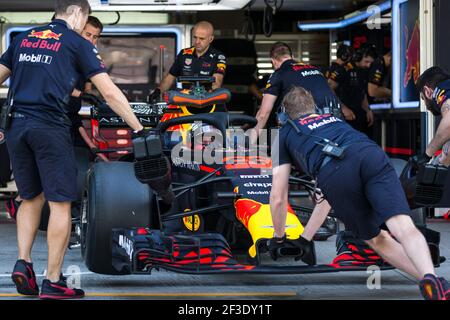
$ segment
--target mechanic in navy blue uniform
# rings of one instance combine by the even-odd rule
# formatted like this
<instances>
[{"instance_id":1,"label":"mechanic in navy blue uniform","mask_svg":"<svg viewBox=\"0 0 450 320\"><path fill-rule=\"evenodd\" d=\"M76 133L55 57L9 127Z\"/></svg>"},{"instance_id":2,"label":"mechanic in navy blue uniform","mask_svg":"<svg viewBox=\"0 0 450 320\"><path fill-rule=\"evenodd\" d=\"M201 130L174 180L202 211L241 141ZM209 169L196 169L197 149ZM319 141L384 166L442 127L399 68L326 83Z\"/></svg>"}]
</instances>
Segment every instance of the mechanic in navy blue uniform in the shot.
<instances>
[{"instance_id":1,"label":"mechanic in navy blue uniform","mask_svg":"<svg viewBox=\"0 0 450 320\"><path fill-rule=\"evenodd\" d=\"M341 44L338 48L336 54L336 60L333 61L330 66L325 73L325 77L328 79L331 73L343 66L349 62L353 54L353 48L350 46L343 44Z\"/></svg>"},{"instance_id":2,"label":"mechanic in navy blue uniform","mask_svg":"<svg viewBox=\"0 0 450 320\"><path fill-rule=\"evenodd\" d=\"M392 57L391 50L382 56L374 60L369 69L368 76L368 86L367 90L369 101L369 103L376 103L390 101L392 97L392 90L386 87L386 83L391 65Z\"/></svg>"},{"instance_id":3,"label":"mechanic in navy blue uniform","mask_svg":"<svg viewBox=\"0 0 450 320\"><path fill-rule=\"evenodd\" d=\"M83 125L82 118L79 114L82 106L82 100L81 96L85 93L89 94L93 94L93 90L92 83L88 80L81 79L75 87L69 102L69 109L70 111L68 115L72 123L72 135L75 147L84 148L91 150L95 149L96 147L92 141ZM97 17L89 16L86 24L81 34L81 36L91 43L97 48L98 40L103 29L103 25ZM102 154L95 154L95 156L100 158L104 161L109 161L109 159Z\"/></svg>"},{"instance_id":4,"label":"mechanic in navy blue uniform","mask_svg":"<svg viewBox=\"0 0 450 320\"><path fill-rule=\"evenodd\" d=\"M367 95L367 72L373 62L377 57L375 49L370 45L364 45L358 49L350 62L343 66L334 70L329 76L328 82L338 95L342 105L350 109L356 118L347 121L353 128L370 136L371 132L370 127L373 125L374 117L373 113L369 106Z\"/></svg>"},{"instance_id":5,"label":"mechanic in navy blue uniform","mask_svg":"<svg viewBox=\"0 0 450 320\"><path fill-rule=\"evenodd\" d=\"M420 287L425 299L450 297L449 287L445 279L436 277L428 246L422 234L415 226L409 215L410 211L405 195L395 171L385 153L365 135L355 130L349 125L335 116L315 114L315 104L311 94L303 88L295 87L284 97L283 104L289 121L281 128L272 150L273 172L270 200L272 218L274 225L274 238L269 241L271 245L288 241L292 241L302 248L310 248L311 240L317 230L321 226L332 207L336 216L358 237L362 239L390 264L420 280ZM285 228L291 165L296 166L315 180L322 193L322 199L318 201L304 232L299 239L286 239ZM327 139L346 151L343 157L339 158L325 154L322 150L327 143ZM385 223L396 240L387 232L379 227ZM427 295L425 288L427 285L431 285L433 295Z\"/></svg>"},{"instance_id":6,"label":"mechanic in navy blue uniform","mask_svg":"<svg viewBox=\"0 0 450 320\"><path fill-rule=\"evenodd\" d=\"M11 45L0 59L0 84L10 76L9 102L13 106L11 126L6 132L6 141L19 194L23 200L17 215L18 260L11 275L19 293L27 295L39 295L39 290L36 281L31 258L31 250L39 225L41 213L45 200L49 201L50 215L47 234L48 250L48 262L47 273L41 288L40 297L46 299L63 299L84 297L84 292L79 289L69 289L61 273L65 253L70 236L71 224L71 201L77 200L76 169L71 132L71 121L67 115L70 111L68 105L69 99L75 85L81 78L90 79L114 111L123 118L135 131L142 132L143 128L133 113L126 99L105 72L105 68L94 46L79 35L85 24L90 11L88 0L57 0L55 5L56 19L49 24L31 29L16 36Z\"/></svg>"},{"instance_id":7,"label":"mechanic in navy blue uniform","mask_svg":"<svg viewBox=\"0 0 450 320\"><path fill-rule=\"evenodd\" d=\"M337 110L339 103L336 96L327 83L326 79L320 70L315 66L298 62L293 59L290 47L286 43L278 42L273 45L270 52L270 55L275 71L268 80L261 105L261 107L256 115L258 122L252 134L252 140L254 143L256 132L259 136L261 129L266 128L270 129L277 125L276 116L280 103L288 91L294 86L303 86L312 92L314 99L319 110L323 110L328 108Z\"/></svg>"},{"instance_id":8,"label":"mechanic in navy blue uniform","mask_svg":"<svg viewBox=\"0 0 450 320\"><path fill-rule=\"evenodd\" d=\"M214 39L214 29L212 24L206 21L200 21L193 28L193 38L194 46L189 48L182 49L177 56L167 75L165 76L160 85L149 97L150 102L151 101L159 98L161 94L169 90L174 84L178 76L212 76L216 79L209 89L214 90L222 87L223 81L225 75L227 64L225 55L220 51L212 47L211 44ZM215 111L227 111L223 105L218 105ZM194 108L189 108L189 111L195 111ZM208 112L204 108L202 112Z\"/></svg>"},{"instance_id":9,"label":"mechanic in navy blue uniform","mask_svg":"<svg viewBox=\"0 0 450 320\"><path fill-rule=\"evenodd\" d=\"M324 76L328 79L332 76L330 75L335 75L339 70L349 62L353 55L354 51L352 47L344 44L342 44L338 47L336 55L337 59L331 63L330 67L326 71ZM347 121L355 120L355 115L352 110L347 107L343 104L341 104L341 112L344 117ZM337 88L336 93L337 97L342 96L340 92L341 88Z\"/></svg>"},{"instance_id":10,"label":"mechanic in navy blue uniform","mask_svg":"<svg viewBox=\"0 0 450 320\"><path fill-rule=\"evenodd\" d=\"M434 154L444 146L448 146L447 142L450 142L450 75L440 67L434 66L424 71L418 80L417 87L421 97L424 101L427 108L434 116L442 116L434 136L426 148L425 152L417 157L418 164L422 164L428 162ZM443 148L443 152L439 158L440 163L448 167L450 164L450 152L447 148Z\"/></svg>"}]
</instances>

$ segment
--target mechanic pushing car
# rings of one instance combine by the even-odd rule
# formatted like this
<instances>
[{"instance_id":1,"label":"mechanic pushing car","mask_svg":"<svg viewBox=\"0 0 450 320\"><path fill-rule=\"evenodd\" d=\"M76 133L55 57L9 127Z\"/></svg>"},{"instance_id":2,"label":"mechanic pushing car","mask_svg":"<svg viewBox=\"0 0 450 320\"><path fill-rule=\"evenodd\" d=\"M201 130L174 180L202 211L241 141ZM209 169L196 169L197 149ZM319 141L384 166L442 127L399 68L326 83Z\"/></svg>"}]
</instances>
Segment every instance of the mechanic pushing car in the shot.
<instances>
[{"instance_id":1,"label":"mechanic pushing car","mask_svg":"<svg viewBox=\"0 0 450 320\"><path fill-rule=\"evenodd\" d=\"M435 66L424 71L418 80L417 87L420 93L421 97L424 101L428 110L435 116L443 116L433 138L429 143L424 153L415 157L415 159L418 165L424 164L430 161L431 157L447 143L450 139L450 75L440 68ZM448 167L450 163L449 149L445 147L439 159L440 163Z\"/></svg>"},{"instance_id":2,"label":"mechanic pushing car","mask_svg":"<svg viewBox=\"0 0 450 320\"><path fill-rule=\"evenodd\" d=\"M357 130L370 135L370 127L373 125L374 117L373 113L369 106L367 95L367 75L366 70L368 70L373 62L377 58L377 54L373 45L365 44L356 51L350 62L343 66L334 70L329 76L328 82L338 95L344 106L350 109L355 117L351 120L347 119L350 125Z\"/></svg>"},{"instance_id":3,"label":"mechanic pushing car","mask_svg":"<svg viewBox=\"0 0 450 320\"><path fill-rule=\"evenodd\" d=\"M338 108L339 102L333 91L329 86L326 79L319 69L312 65L297 62L293 58L291 49L286 43L278 42L271 46L270 55L275 71L268 80L261 105L261 109L257 112L256 117L258 124L252 131L251 139L254 144L256 141L256 134L260 134L261 130L265 127L269 129L276 126L276 116L280 103L289 90L294 86L303 86L312 92L314 99L319 110L322 110L328 107L333 110Z\"/></svg>"},{"instance_id":4,"label":"mechanic pushing car","mask_svg":"<svg viewBox=\"0 0 450 320\"><path fill-rule=\"evenodd\" d=\"M210 45L214 39L214 28L212 24L206 21L200 21L193 28L193 38L194 46L189 48L182 49L177 56L167 75L163 79L159 87L150 94L149 99L151 101L159 98L161 94L169 90L173 85L178 76L213 76L216 80L211 86L212 91L222 86L227 64L225 55L221 52ZM216 109L216 111L227 111L223 109L220 110Z\"/></svg>"},{"instance_id":5,"label":"mechanic pushing car","mask_svg":"<svg viewBox=\"0 0 450 320\"><path fill-rule=\"evenodd\" d=\"M424 299L450 299L450 287L446 279L436 277L429 249L425 239L408 215L410 211L402 188L395 171L385 153L365 135L355 130L351 126L333 115L316 115L314 100L310 92L300 87L295 87L283 98L283 104L285 123L281 129L272 150L273 168L272 186L270 198L271 211L274 225L274 236L268 243L269 250L275 250L286 241L292 241L298 246L311 251L311 240L333 206L335 214L355 236L363 240L393 266L413 276L420 281L420 289ZM286 239L285 230L289 178L292 164L315 180L323 195L318 201L301 237L297 239ZM379 227L385 223L396 240L387 232Z\"/></svg>"},{"instance_id":6,"label":"mechanic pushing car","mask_svg":"<svg viewBox=\"0 0 450 320\"><path fill-rule=\"evenodd\" d=\"M87 0L56 0L55 7L56 16L55 20L46 25L29 30L16 36L11 45L0 59L0 84L11 75L11 80L7 106L3 107L2 127L8 127L6 134L7 145L19 194L23 200L17 216L18 260L14 267L12 278L19 293L32 296L38 295L39 291L32 263L31 252L38 228L42 208L46 199L49 203L50 215L47 234L48 250L48 265L46 279L43 280L39 297L43 299L66 299L84 297L84 292L80 289L69 289L61 272L63 262L71 231L71 201L77 200L76 167L70 130L71 122L67 115L69 111L68 102L75 85L80 78L90 79L114 111L124 119L139 135L143 128L129 106L128 102L122 93L113 83L109 77L95 47L79 35L84 27L90 12L90 6Z\"/></svg>"}]
</instances>

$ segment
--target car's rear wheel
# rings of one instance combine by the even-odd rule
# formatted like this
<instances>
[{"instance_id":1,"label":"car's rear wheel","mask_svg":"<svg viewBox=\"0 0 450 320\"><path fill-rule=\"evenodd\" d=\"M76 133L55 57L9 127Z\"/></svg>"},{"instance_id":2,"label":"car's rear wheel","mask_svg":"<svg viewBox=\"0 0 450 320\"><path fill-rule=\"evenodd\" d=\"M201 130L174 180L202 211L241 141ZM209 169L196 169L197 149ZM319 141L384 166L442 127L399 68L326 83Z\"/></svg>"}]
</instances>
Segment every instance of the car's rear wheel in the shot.
<instances>
[{"instance_id":1,"label":"car's rear wheel","mask_svg":"<svg viewBox=\"0 0 450 320\"><path fill-rule=\"evenodd\" d=\"M84 196L81 222L82 228L81 234L82 254L87 267L94 272L104 274L125 274L128 272L121 270L115 270L112 265L111 232L113 228L142 227L152 227L153 217L151 202L153 193L149 187L139 182L135 177L132 163L122 162L110 162L108 163L97 163L90 169L88 176L87 189Z\"/></svg>"}]
</instances>

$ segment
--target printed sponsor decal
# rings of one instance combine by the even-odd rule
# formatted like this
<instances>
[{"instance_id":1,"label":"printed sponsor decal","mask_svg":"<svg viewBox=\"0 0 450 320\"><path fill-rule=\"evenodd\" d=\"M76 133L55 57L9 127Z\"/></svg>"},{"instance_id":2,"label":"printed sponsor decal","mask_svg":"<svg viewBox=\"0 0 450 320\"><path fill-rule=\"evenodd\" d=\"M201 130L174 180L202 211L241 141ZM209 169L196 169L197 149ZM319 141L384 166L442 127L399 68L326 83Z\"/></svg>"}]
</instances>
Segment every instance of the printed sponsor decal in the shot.
<instances>
[{"instance_id":1,"label":"printed sponsor decal","mask_svg":"<svg viewBox=\"0 0 450 320\"><path fill-rule=\"evenodd\" d=\"M194 50L194 48L186 48L188 49L183 49L183 54L188 55L189 55L193 54Z\"/></svg>"},{"instance_id":2,"label":"printed sponsor decal","mask_svg":"<svg viewBox=\"0 0 450 320\"><path fill-rule=\"evenodd\" d=\"M51 43L49 41L40 39L37 41L29 41L27 38L23 39L20 45L20 48L24 48L43 49L58 52L61 47L61 42L57 42Z\"/></svg>"},{"instance_id":3,"label":"printed sponsor decal","mask_svg":"<svg viewBox=\"0 0 450 320\"><path fill-rule=\"evenodd\" d=\"M57 34L55 33L51 30L47 29L47 30L40 31L36 31L32 30L28 37L32 37L42 39L51 39L58 40L59 42L61 35L62 37L62 33Z\"/></svg>"},{"instance_id":4,"label":"printed sponsor decal","mask_svg":"<svg viewBox=\"0 0 450 320\"><path fill-rule=\"evenodd\" d=\"M292 69L295 71L298 71L310 69L315 69L315 67L311 65L307 64L300 63L296 63L292 65Z\"/></svg>"},{"instance_id":5,"label":"printed sponsor decal","mask_svg":"<svg viewBox=\"0 0 450 320\"><path fill-rule=\"evenodd\" d=\"M199 215L195 214L197 215L183 217L183 222L185 226L189 231L193 231L194 232L199 230L201 222ZM187 209L183 211L186 212L192 211L189 209Z\"/></svg>"},{"instance_id":6,"label":"printed sponsor decal","mask_svg":"<svg viewBox=\"0 0 450 320\"><path fill-rule=\"evenodd\" d=\"M25 54L20 54L19 58L19 62L25 62L38 63L51 64L52 60L52 57L47 55L40 54L36 55L32 54L31 55Z\"/></svg>"},{"instance_id":7,"label":"printed sponsor decal","mask_svg":"<svg viewBox=\"0 0 450 320\"><path fill-rule=\"evenodd\" d=\"M311 71L305 71L301 72L302 76L304 77L317 75L321 75L322 73L318 70L313 70Z\"/></svg>"},{"instance_id":8,"label":"printed sponsor decal","mask_svg":"<svg viewBox=\"0 0 450 320\"><path fill-rule=\"evenodd\" d=\"M220 64L217 64L217 68L220 69L225 70L226 69L226 65L222 63L218 63Z\"/></svg>"},{"instance_id":9,"label":"printed sponsor decal","mask_svg":"<svg viewBox=\"0 0 450 320\"><path fill-rule=\"evenodd\" d=\"M119 246L123 249L124 249L128 256L131 262L132 259L134 250L132 241L126 237L122 235L119 235Z\"/></svg>"},{"instance_id":10,"label":"printed sponsor decal","mask_svg":"<svg viewBox=\"0 0 450 320\"><path fill-rule=\"evenodd\" d=\"M313 123L314 124L309 124L308 127L310 130L314 130L318 128L331 123L340 122L341 120L335 117L331 117L328 119L324 119L319 122Z\"/></svg>"}]
</instances>

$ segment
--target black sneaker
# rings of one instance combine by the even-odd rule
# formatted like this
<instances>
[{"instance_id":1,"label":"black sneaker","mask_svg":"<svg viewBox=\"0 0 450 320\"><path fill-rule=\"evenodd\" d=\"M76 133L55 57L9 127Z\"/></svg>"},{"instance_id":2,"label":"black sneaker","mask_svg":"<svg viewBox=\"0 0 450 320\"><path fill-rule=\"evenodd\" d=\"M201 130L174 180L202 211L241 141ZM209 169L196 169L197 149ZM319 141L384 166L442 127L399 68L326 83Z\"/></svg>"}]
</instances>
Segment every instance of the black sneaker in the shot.
<instances>
[{"instance_id":1,"label":"black sneaker","mask_svg":"<svg viewBox=\"0 0 450 320\"><path fill-rule=\"evenodd\" d=\"M16 286L18 293L25 295L33 296L37 296L39 293L39 289L36 280L35 272L34 272L32 263L29 263L24 260L17 260L11 277L13 281Z\"/></svg>"},{"instance_id":2,"label":"black sneaker","mask_svg":"<svg viewBox=\"0 0 450 320\"><path fill-rule=\"evenodd\" d=\"M448 282L443 278L439 278L431 274L427 274L420 282L419 285L421 293L425 300L446 300L450 299L450 287Z\"/></svg>"},{"instance_id":3,"label":"black sneaker","mask_svg":"<svg viewBox=\"0 0 450 320\"><path fill-rule=\"evenodd\" d=\"M40 299L54 300L69 299L78 299L82 298L86 295L83 290L74 288L72 289L67 287L66 278L61 274L59 282L52 282L48 279L44 279L42 284L41 293L39 296Z\"/></svg>"}]
</instances>

